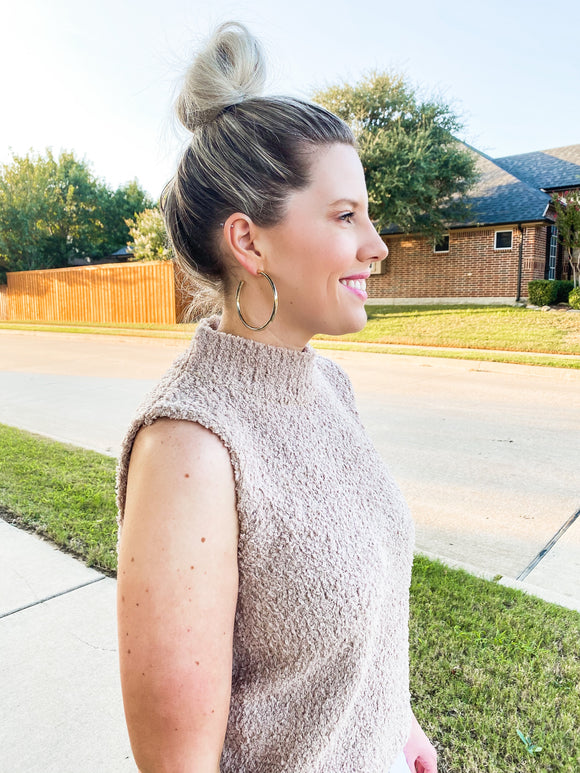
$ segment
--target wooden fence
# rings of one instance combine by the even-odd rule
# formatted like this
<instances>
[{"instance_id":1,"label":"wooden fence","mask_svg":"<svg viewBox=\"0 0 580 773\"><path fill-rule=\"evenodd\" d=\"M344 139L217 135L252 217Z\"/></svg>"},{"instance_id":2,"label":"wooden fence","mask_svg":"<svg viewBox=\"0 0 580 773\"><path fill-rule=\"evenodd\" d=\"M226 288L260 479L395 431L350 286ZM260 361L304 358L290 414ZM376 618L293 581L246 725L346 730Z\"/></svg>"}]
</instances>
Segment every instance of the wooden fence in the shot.
<instances>
[{"instance_id":1,"label":"wooden fence","mask_svg":"<svg viewBox=\"0 0 580 773\"><path fill-rule=\"evenodd\" d=\"M8 319L7 296L7 285L2 284L0 287L0 321Z\"/></svg>"},{"instance_id":2,"label":"wooden fence","mask_svg":"<svg viewBox=\"0 0 580 773\"><path fill-rule=\"evenodd\" d=\"M169 261L115 264L7 273L7 285L0 287L0 319L27 321L142 323L176 324L176 290L173 264Z\"/></svg>"}]
</instances>

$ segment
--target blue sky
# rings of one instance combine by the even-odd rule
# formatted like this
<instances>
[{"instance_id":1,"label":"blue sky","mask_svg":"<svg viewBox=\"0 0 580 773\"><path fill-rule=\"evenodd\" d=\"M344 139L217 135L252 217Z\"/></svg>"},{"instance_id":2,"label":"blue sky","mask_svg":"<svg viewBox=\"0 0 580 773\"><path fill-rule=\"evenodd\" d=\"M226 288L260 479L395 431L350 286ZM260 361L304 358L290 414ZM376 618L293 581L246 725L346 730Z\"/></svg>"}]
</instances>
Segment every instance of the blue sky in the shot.
<instances>
[{"instance_id":1,"label":"blue sky","mask_svg":"<svg viewBox=\"0 0 580 773\"><path fill-rule=\"evenodd\" d=\"M270 61L270 92L309 96L314 89L343 81L354 82L371 69L393 69L404 73L427 94L438 94L453 105L466 126L461 137L493 157L580 143L580 2L565 0L551 6L538 0L488 0L483 4L455 0L399 2L306 0L278 3L273 0L206 0L91 0L19 0L0 9L2 107L0 115L0 164L30 149L70 150L91 162L94 173L114 187L135 177L156 198L172 173L184 138L171 117L171 100L196 45L216 24L229 18L244 21L262 40Z\"/></svg>"}]
</instances>

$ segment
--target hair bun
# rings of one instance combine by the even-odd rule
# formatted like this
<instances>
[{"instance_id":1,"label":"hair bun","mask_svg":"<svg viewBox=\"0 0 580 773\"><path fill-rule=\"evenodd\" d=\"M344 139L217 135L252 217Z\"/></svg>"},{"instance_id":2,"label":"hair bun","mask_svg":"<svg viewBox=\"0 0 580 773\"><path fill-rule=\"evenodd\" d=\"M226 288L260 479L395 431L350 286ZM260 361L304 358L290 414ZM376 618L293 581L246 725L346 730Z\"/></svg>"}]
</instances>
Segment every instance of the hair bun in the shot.
<instances>
[{"instance_id":1,"label":"hair bun","mask_svg":"<svg viewBox=\"0 0 580 773\"><path fill-rule=\"evenodd\" d=\"M250 98L262 95L265 79L265 64L263 51L257 39L249 32L245 26L237 22L227 22L219 26L196 57L186 73L183 88L176 102L176 112L179 119L186 129L193 131L201 124L211 121L224 109Z\"/></svg>"}]
</instances>

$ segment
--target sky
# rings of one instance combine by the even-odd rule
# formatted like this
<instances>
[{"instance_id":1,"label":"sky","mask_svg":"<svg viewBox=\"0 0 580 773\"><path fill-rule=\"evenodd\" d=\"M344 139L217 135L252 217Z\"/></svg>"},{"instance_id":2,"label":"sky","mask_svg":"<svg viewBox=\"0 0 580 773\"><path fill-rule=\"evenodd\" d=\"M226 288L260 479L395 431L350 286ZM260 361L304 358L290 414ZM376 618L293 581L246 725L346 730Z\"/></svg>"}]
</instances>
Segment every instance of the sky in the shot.
<instances>
[{"instance_id":1,"label":"sky","mask_svg":"<svg viewBox=\"0 0 580 773\"><path fill-rule=\"evenodd\" d=\"M314 90L343 82L354 83L373 69L402 72L425 96L437 95L453 106L465 126L459 137L494 157L580 143L580 2L565 0L551 5L539 0L411 0L395 2L388 0L294 0L282 3L275 0L91 0L0 0L0 95L0 164L8 164L14 154L66 150L89 162L94 174L114 188L136 178L155 200L173 173L186 137L172 117L172 106L181 78L201 40L220 22L233 19L246 23L265 45L269 66L268 92L309 98Z\"/></svg>"}]
</instances>

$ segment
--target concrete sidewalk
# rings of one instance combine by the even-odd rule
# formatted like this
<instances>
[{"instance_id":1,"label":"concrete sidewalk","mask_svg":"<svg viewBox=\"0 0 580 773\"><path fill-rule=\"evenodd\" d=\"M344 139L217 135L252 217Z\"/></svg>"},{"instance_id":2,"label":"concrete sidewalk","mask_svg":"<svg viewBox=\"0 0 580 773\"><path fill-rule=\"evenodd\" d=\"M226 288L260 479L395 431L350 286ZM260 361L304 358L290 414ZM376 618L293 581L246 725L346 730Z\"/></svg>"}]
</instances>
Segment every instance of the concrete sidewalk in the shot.
<instances>
[{"instance_id":1,"label":"concrete sidewalk","mask_svg":"<svg viewBox=\"0 0 580 773\"><path fill-rule=\"evenodd\" d=\"M125 726L118 669L115 605L115 581L91 569L32 534L20 530L0 520L0 682L1 700L0 741L0 772L5 773L127 773L136 771Z\"/></svg>"}]
</instances>

